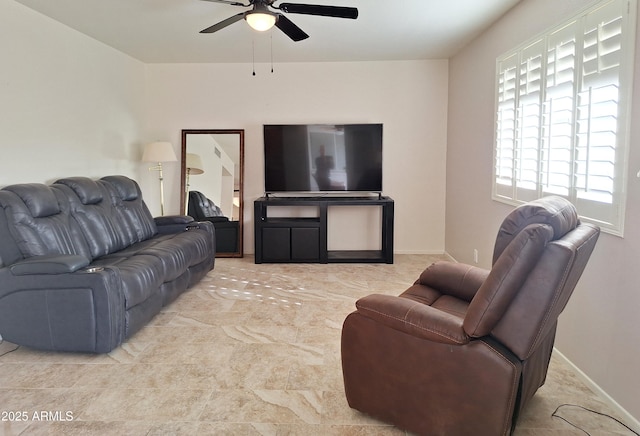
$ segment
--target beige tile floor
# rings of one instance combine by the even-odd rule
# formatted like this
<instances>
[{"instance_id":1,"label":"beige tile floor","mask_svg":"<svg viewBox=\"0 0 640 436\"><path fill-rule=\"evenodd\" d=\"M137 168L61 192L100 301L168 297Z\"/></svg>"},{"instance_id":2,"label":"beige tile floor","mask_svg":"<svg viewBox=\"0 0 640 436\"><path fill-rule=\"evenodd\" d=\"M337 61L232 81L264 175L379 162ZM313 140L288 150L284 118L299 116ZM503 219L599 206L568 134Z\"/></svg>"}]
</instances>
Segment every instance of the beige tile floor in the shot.
<instances>
[{"instance_id":1,"label":"beige tile floor","mask_svg":"<svg viewBox=\"0 0 640 436\"><path fill-rule=\"evenodd\" d=\"M253 258L216 260L216 269L162 312L135 336L106 356L40 352L21 347L0 357L0 435L363 435L401 435L405 432L349 409L342 386L339 345L342 320L353 310L355 299L373 292L397 294L410 285L435 256L397 255L393 265L370 264L318 265L254 265ZM554 356L546 385L538 391L516 429L515 435L581 435L585 434L550 414L563 403L579 404L611 415L611 410L579 380L566 363ZM566 406L559 413L593 435L632 434L607 418ZM7 342L0 345L0 355L15 347Z\"/></svg>"}]
</instances>

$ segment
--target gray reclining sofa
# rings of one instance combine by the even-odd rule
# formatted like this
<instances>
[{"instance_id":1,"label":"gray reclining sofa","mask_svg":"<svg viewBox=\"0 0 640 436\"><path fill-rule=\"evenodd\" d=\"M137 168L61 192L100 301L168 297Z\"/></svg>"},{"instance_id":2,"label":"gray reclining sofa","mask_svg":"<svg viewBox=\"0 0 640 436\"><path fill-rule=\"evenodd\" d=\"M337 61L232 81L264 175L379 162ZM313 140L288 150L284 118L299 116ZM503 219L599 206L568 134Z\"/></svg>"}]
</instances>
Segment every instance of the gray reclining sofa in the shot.
<instances>
[{"instance_id":1,"label":"gray reclining sofa","mask_svg":"<svg viewBox=\"0 0 640 436\"><path fill-rule=\"evenodd\" d=\"M6 341L42 350L105 353L112 350L150 321L159 311L209 272L214 267L215 249L215 236L212 224L196 222L190 217L177 216L153 218L143 200L139 186L135 181L123 176L109 176L98 180L81 177L63 178L51 185L37 184L10 185L0 190L0 334Z\"/></svg>"}]
</instances>

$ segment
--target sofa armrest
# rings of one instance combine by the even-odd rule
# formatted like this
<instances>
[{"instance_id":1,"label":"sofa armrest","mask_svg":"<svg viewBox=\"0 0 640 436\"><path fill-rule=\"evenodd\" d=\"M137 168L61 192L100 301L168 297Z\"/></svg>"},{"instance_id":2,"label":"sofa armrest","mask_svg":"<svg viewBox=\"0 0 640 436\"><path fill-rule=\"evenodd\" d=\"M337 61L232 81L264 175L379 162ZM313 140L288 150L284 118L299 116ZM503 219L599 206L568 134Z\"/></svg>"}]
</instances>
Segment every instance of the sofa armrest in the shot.
<instances>
[{"instance_id":1,"label":"sofa armrest","mask_svg":"<svg viewBox=\"0 0 640 436\"><path fill-rule=\"evenodd\" d=\"M364 316L396 330L404 332L413 336L441 343L457 345L469 343L469 337L463 329L463 319L410 299L387 295L373 294L360 299L356 303L357 311Z\"/></svg>"},{"instance_id":2,"label":"sofa armrest","mask_svg":"<svg viewBox=\"0 0 640 436\"><path fill-rule=\"evenodd\" d=\"M422 272L415 284L427 286L445 294L453 296L464 300L470 302L473 298L480 287L485 281L491 271L480 268L460 263L445 261L440 261L432 264Z\"/></svg>"},{"instance_id":3,"label":"sofa armrest","mask_svg":"<svg viewBox=\"0 0 640 436\"><path fill-rule=\"evenodd\" d=\"M170 215L166 216L154 217L154 220L157 226L172 225L177 224L186 225L195 221L193 217L185 215Z\"/></svg>"},{"instance_id":4,"label":"sofa armrest","mask_svg":"<svg viewBox=\"0 0 640 436\"><path fill-rule=\"evenodd\" d=\"M201 221L206 221L211 222L215 224L222 223L230 222L229 218L224 216L212 216L210 217L206 217L201 219Z\"/></svg>"},{"instance_id":5,"label":"sofa armrest","mask_svg":"<svg viewBox=\"0 0 640 436\"><path fill-rule=\"evenodd\" d=\"M37 274L61 274L74 272L89 265L90 260L84 256L78 255L43 255L41 256L34 256L17 262L9 266L11 273L15 276Z\"/></svg>"},{"instance_id":6,"label":"sofa armrest","mask_svg":"<svg viewBox=\"0 0 640 436\"><path fill-rule=\"evenodd\" d=\"M102 353L109 352L123 341L126 334L125 323L125 304L120 271L116 268L97 268L95 272L81 268L75 272L52 275L36 274L13 275L10 267L0 268L0 331L3 338L10 342L42 350Z\"/></svg>"},{"instance_id":7,"label":"sofa armrest","mask_svg":"<svg viewBox=\"0 0 640 436\"><path fill-rule=\"evenodd\" d=\"M154 218L159 234L176 233L192 229L190 228L198 227L198 224L193 217L185 215L171 215L167 216L162 216Z\"/></svg>"}]
</instances>

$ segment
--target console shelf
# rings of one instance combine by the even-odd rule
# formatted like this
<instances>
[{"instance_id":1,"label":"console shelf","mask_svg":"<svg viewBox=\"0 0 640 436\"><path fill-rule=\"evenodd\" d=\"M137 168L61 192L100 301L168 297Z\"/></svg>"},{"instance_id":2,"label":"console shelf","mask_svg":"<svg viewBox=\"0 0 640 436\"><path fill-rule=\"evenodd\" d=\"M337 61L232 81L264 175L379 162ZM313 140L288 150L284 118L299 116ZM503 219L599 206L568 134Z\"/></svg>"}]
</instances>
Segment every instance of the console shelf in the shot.
<instances>
[{"instance_id":1,"label":"console shelf","mask_svg":"<svg viewBox=\"0 0 640 436\"><path fill-rule=\"evenodd\" d=\"M388 197L378 197L276 197L264 197L257 199L254 204L255 248L255 263L296 262L321 263L393 263L393 241L394 201ZM327 217L332 206L379 206L382 212L381 233L381 250L327 250ZM278 217L268 217L268 208L277 206L302 207L314 207L317 211L316 216L300 218Z\"/></svg>"}]
</instances>

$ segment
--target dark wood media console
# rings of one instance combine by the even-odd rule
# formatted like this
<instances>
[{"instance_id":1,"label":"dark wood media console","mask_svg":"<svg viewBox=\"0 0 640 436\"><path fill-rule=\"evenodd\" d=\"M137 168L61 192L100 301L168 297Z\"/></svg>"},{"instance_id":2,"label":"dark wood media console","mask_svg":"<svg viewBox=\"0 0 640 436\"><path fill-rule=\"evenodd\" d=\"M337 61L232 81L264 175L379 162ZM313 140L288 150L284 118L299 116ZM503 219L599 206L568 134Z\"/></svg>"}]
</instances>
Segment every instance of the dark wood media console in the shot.
<instances>
[{"instance_id":1,"label":"dark wood media console","mask_svg":"<svg viewBox=\"0 0 640 436\"><path fill-rule=\"evenodd\" d=\"M255 263L293 262L320 263L393 263L393 247L394 201L387 196L374 197L261 197L254 202L255 248ZM381 227L381 250L327 250L327 219L330 208L335 206L379 206L382 212ZM317 216L300 218L278 217L268 217L268 208L281 206L298 207L317 207Z\"/></svg>"}]
</instances>

